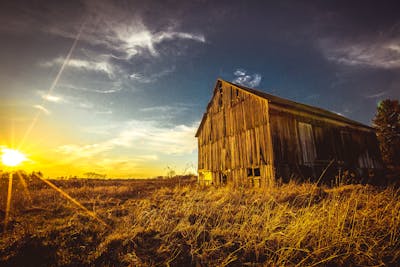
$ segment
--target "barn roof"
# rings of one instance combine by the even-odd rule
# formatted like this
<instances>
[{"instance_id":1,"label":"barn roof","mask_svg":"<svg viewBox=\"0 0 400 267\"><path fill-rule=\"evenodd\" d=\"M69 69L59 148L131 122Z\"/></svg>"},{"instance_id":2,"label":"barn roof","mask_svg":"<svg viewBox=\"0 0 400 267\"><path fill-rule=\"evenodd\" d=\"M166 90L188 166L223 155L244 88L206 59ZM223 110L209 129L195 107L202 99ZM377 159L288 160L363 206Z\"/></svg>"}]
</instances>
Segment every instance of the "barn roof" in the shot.
<instances>
[{"instance_id":1,"label":"barn roof","mask_svg":"<svg viewBox=\"0 0 400 267\"><path fill-rule=\"evenodd\" d=\"M366 129L373 130L373 128L356 121L347 118L338 114L321 108L308 105L300 103L279 97L260 91L240 85L236 84L221 79L217 79L217 85L219 81L227 83L237 88L247 92L265 99L270 103L276 104L276 105L284 107L291 109L297 110L335 120ZM200 124L195 136L197 137L203 125L206 118L206 113L204 113ZM211 104L212 98L207 107L207 113ZM214 92L215 95L215 89Z\"/></svg>"}]
</instances>

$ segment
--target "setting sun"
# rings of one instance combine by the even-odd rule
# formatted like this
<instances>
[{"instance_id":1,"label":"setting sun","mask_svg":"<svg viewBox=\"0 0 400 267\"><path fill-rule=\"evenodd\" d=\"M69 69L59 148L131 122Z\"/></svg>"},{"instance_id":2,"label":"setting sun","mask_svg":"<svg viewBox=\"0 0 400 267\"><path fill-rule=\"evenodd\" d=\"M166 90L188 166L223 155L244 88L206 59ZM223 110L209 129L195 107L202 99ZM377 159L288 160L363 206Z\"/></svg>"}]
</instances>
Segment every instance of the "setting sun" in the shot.
<instances>
[{"instance_id":1,"label":"setting sun","mask_svg":"<svg viewBox=\"0 0 400 267\"><path fill-rule=\"evenodd\" d=\"M21 163L26 160L26 156L24 154L17 150L12 149L8 149L4 148L6 149L2 149L2 153L1 160L4 165L12 167L19 165Z\"/></svg>"}]
</instances>

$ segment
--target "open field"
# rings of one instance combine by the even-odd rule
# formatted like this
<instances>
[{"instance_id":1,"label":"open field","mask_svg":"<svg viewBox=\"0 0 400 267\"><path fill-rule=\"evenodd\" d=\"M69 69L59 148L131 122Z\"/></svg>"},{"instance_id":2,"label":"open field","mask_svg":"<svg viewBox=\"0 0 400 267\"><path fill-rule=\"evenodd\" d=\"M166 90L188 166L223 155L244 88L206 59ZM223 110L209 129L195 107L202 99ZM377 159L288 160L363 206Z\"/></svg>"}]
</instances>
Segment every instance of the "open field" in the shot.
<instances>
[{"instance_id":1,"label":"open field","mask_svg":"<svg viewBox=\"0 0 400 267\"><path fill-rule=\"evenodd\" d=\"M136 181L132 180L70 180L53 182L95 214L99 220L94 219L87 213L39 181L28 182L31 199L27 198L17 178L14 184L11 218L7 229L0 240L0 266L130 266L233 266L254 265L281 266L400 266L400 192L393 188L381 188L359 185L348 185L335 188L321 188L311 184L300 184L291 183L260 191L241 188L200 188L192 180L184 179ZM0 219L4 221L7 181L3 179L0 190Z\"/></svg>"}]
</instances>

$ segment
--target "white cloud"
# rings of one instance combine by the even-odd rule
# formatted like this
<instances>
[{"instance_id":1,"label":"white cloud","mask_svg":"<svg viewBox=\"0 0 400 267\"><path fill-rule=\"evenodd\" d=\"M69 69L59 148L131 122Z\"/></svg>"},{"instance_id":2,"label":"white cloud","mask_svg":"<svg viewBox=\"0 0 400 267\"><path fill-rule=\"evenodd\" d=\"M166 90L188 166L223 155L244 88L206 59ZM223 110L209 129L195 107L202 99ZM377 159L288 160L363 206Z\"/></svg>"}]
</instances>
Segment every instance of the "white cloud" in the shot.
<instances>
[{"instance_id":1,"label":"white cloud","mask_svg":"<svg viewBox=\"0 0 400 267\"><path fill-rule=\"evenodd\" d=\"M84 42L98 46L103 46L112 51L113 57L121 59L128 60L146 50L153 56L158 56L159 52L156 47L165 41L188 40L196 42L205 43L206 39L204 35L200 33L178 31L175 26L177 23L173 25L168 25L163 29L158 30L153 30L143 23L142 18L138 15L122 9L113 4L112 2L106 3L98 1L86 1L87 10L92 13L87 15L92 18L86 22L80 39ZM70 38L74 37L73 33L64 31L63 28L54 26L46 29L50 33ZM75 25L76 29L81 25Z\"/></svg>"},{"instance_id":2,"label":"white cloud","mask_svg":"<svg viewBox=\"0 0 400 267\"><path fill-rule=\"evenodd\" d=\"M389 69L400 68L400 46L397 44L400 43L400 38L379 38L364 40L341 41L334 39L326 38L328 39L321 39L319 43L323 53L328 60L342 64L352 66L362 66Z\"/></svg>"},{"instance_id":3,"label":"white cloud","mask_svg":"<svg viewBox=\"0 0 400 267\"><path fill-rule=\"evenodd\" d=\"M196 149L197 145L194 136L197 126L193 125L192 126L178 125L168 128L159 127L157 122L153 121L131 121L126 128L116 137L108 141L115 145L129 147L138 145L143 148L150 151L157 151L158 153L169 154L183 154L190 153Z\"/></svg>"},{"instance_id":4,"label":"white cloud","mask_svg":"<svg viewBox=\"0 0 400 267\"><path fill-rule=\"evenodd\" d=\"M182 40L194 43L206 43L206 38L202 33L183 30L179 29L179 21L173 21L153 29L150 24L145 23L140 14L129 9L123 8L114 1L83 1L86 20L82 28L82 21L71 20L61 23L53 23L39 29L51 34L68 38L75 39L78 29L82 29L79 39L79 51L77 50L67 64L67 70L73 69L87 72L84 77L74 78L76 74L71 75L68 83L79 90L100 93L114 93L126 88L132 88L132 81L145 84L152 83L161 78L168 75L174 71L174 67L163 69L163 66L170 66L174 64L174 57L182 55L187 48L187 44L181 44ZM40 65L49 67L63 64L63 57L58 57ZM97 79L96 83L92 82L99 73L107 76L108 80ZM118 81L121 86L115 86L111 83ZM139 59L141 64L137 65Z\"/></svg>"},{"instance_id":5,"label":"white cloud","mask_svg":"<svg viewBox=\"0 0 400 267\"><path fill-rule=\"evenodd\" d=\"M66 102L66 100L61 96L49 94L42 91L39 91L40 96L41 94L42 99L47 100L45 101L57 103Z\"/></svg>"},{"instance_id":6,"label":"white cloud","mask_svg":"<svg viewBox=\"0 0 400 267\"><path fill-rule=\"evenodd\" d=\"M37 92L41 97L41 98L49 102L66 104L72 108L74 109L78 108L88 110L95 110L94 113L99 114L111 114L113 110L104 110L104 107L98 107L92 102L88 101L88 100L81 97L77 97L58 94L57 95L53 94L48 94L47 92L43 91L39 91ZM95 109L99 108L99 110Z\"/></svg>"},{"instance_id":7,"label":"white cloud","mask_svg":"<svg viewBox=\"0 0 400 267\"><path fill-rule=\"evenodd\" d=\"M234 73L235 77L236 76L234 80L231 82L238 84L249 87L257 87L260 83L262 79L262 77L260 74L256 73L251 75L249 74L247 74L246 70L242 69L237 69Z\"/></svg>"},{"instance_id":8,"label":"white cloud","mask_svg":"<svg viewBox=\"0 0 400 267\"><path fill-rule=\"evenodd\" d=\"M246 71L242 69L237 69L234 73L235 76L242 76L246 75Z\"/></svg>"},{"instance_id":9,"label":"white cloud","mask_svg":"<svg viewBox=\"0 0 400 267\"><path fill-rule=\"evenodd\" d=\"M41 105L33 105L33 107L41 111L47 115L50 115L51 113L49 110Z\"/></svg>"},{"instance_id":10,"label":"white cloud","mask_svg":"<svg viewBox=\"0 0 400 267\"><path fill-rule=\"evenodd\" d=\"M153 36L155 37L153 37L154 42L159 43L165 40L182 39L187 39L203 43L207 42L206 41L204 36L200 34L189 33L183 32L167 31L163 31Z\"/></svg>"},{"instance_id":11,"label":"white cloud","mask_svg":"<svg viewBox=\"0 0 400 267\"><path fill-rule=\"evenodd\" d=\"M152 155L166 154L167 155L182 155L192 153L197 147L196 139L194 137L198 122L190 126L184 125L178 125L170 127L159 127L157 122L153 121L137 121L135 120L127 122L118 128L123 128L117 135L109 139L99 143L84 145L69 144L58 147L56 151L66 155L68 157L75 159L91 157L120 148L133 148Z\"/></svg>"},{"instance_id":12,"label":"white cloud","mask_svg":"<svg viewBox=\"0 0 400 267\"><path fill-rule=\"evenodd\" d=\"M159 54L155 46L167 40L175 40L184 39L205 43L205 37L201 34L174 31L171 29L155 32L151 31L139 18L129 21L116 20L115 18L110 18L107 20L101 20L99 23L103 26L98 28L99 30L95 32L91 32L85 37L87 41L93 44L101 43L110 49L122 54L122 56L117 58L124 59L130 59L141 52L141 49L146 49L153 56L158 56Z\"/></svg>"}]
</instances>

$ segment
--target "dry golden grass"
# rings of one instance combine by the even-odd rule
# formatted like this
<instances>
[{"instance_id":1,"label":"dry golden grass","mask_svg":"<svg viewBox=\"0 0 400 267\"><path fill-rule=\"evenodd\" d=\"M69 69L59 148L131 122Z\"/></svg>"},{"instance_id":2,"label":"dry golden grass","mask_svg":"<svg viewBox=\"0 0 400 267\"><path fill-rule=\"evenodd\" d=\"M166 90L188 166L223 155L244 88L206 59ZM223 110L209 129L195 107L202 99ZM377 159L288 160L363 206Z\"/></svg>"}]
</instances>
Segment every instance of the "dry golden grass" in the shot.
<instances>
[{"instance_id":1,"label":"dry golden grass","mask_svg":"<svg viewBox=\"0 0 400 267\"><path fill-rule=\"evenodd\" d=\"M75 185L71 188L66 181L57 183L110 226L104 227L53 191L42 187L32 191L33 204L25 201L21 192L15 196L20 204L14 204L9 228L0 241L0 266L21 266L26 262L45 265L71 266L82 265L111 266L241 266L246 265L291 266L367 266L400 265L400 192L393 188L381 188L359 185L349 185L331 189L318 187L313 184L299 184L291 183L264 190L254 190L242 188L202 188L188 181L184 186L173 186L176 181L170 182L154 180L137 184L133 181L114 181Z\"/></svg>"}]
</instances>

